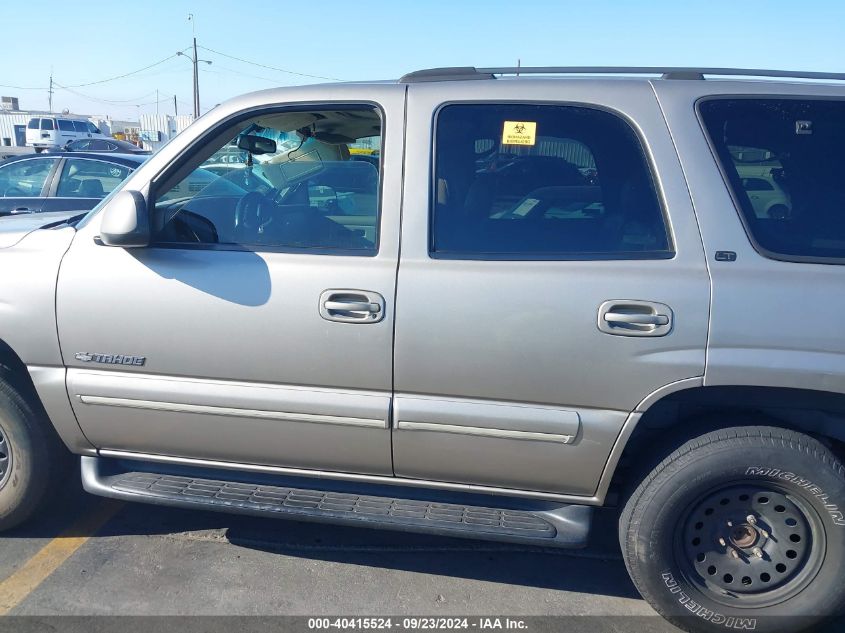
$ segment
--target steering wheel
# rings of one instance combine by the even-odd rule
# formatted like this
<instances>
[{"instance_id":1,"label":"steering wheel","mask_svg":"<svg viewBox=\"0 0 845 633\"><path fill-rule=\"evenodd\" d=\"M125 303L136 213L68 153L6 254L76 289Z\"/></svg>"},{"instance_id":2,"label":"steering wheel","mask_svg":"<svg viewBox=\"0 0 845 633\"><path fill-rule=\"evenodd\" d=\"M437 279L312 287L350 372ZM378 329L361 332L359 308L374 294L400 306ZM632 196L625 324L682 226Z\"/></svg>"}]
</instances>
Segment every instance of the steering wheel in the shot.
<instances>
[{"instance_id":1,"label":"steering wheel","mask_svg":"<svg viewBox=\"0 0 845 633\"><path fill-rule=\"evenodd\" d=\"M257 241L265 225L273 219L274 202L260 192L249 192L239 199L235 207L234 230L239 239L246 241Z\"/></svg>"}]
</instances>

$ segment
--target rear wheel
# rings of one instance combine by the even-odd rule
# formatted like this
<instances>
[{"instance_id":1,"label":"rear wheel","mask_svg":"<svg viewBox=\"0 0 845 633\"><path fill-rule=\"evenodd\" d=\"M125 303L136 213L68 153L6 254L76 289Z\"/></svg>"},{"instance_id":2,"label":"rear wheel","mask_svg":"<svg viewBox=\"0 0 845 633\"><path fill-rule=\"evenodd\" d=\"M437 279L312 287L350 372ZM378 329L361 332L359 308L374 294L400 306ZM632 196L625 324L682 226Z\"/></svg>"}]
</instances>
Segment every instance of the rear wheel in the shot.
<instances>
[{"instance_id":1,"label":"rear wheel","mask_svg":"<svg viewBox=\"0 0 845 633\"><path fill-rule=\"evenodd\" d=\"M621 516L620 537L626 565L637 588L656 610L681 627L691 631L721 631L746 627L759 631L803 631L821 619L841 613L845 598L840 572L845 564L845 470L825 447L808 436L783 429L768 427L740 427L717 431L689 441L662 462L631 495Z\"/></svg>"},{"instance_id":2,"label":"rear wheel","mask_svg":"<svg viewBox=\"0 0 845 633\"><path fill-rule=\"evenodd\" d=\"M62 476L69 461L69 455L59 441L40 407L31 405L23 396L8 383L0 379L0 531L15 527L30 517L45 499L49 490L61 485Z\"/></svg>"}]
</instances>

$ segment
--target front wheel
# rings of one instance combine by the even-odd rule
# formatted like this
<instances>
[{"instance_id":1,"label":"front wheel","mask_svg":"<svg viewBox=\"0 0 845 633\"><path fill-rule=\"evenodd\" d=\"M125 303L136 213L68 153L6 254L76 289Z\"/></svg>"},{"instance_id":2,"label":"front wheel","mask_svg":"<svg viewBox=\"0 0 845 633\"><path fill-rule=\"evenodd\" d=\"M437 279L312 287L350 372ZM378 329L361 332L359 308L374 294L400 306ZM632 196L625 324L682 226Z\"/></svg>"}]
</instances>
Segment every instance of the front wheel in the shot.
<instances>
[{"instance_id":1,"label":"front wheel","mask_svg":"<svg viewBox=\"0 0 845 633\"><path fill-rule=\"evenodd\" d=\"M40 507L50 491L63 485L69 455L59 441L40 407L35 405L0 377L0 532L13 528L25 521Z\"/></svg>"},{"instance_id":2,"label":"front wheel","mask_svg":"<svg viewBox=\"0 0 845 633\"><path fill-rule=\"evenodd\" d=\"M770 632L802 631L842 612L845 599L842 571L845 565L845 470L828 449L807 435L772 427L736 427L713 432L690 441L666 458L639 486L625 504L620 523L620 540L627 569L641 594L660 613L687 631L708 632L742 629Z\"/></svg>"}]
</instances>

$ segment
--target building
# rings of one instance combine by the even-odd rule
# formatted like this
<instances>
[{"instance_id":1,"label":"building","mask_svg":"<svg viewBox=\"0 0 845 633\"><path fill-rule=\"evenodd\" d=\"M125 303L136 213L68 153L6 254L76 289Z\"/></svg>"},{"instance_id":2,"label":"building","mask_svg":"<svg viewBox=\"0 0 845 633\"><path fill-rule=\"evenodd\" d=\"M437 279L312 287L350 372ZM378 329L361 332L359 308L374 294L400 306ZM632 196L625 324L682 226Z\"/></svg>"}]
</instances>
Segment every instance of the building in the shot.
<instances>
[{"instance_id":1,"label":"building","mask_svg":"<svg viewBox=\"0 0 845 633\"><path fill-rule=\"evenodd\" d=\"M46 116L65 116L75 119L84 119L93 123L106 135L143 145L147 149L155 150L181 131L193 121L193 116L143 115L140 122L119 120L103 115L75 114L67 112L55 113L39 110L20 110L18 98L3 96L0 99L0 147L18 147L22 148L26 146L25 135L26 127L31 118Z\"/></svg>"}]
</instances>

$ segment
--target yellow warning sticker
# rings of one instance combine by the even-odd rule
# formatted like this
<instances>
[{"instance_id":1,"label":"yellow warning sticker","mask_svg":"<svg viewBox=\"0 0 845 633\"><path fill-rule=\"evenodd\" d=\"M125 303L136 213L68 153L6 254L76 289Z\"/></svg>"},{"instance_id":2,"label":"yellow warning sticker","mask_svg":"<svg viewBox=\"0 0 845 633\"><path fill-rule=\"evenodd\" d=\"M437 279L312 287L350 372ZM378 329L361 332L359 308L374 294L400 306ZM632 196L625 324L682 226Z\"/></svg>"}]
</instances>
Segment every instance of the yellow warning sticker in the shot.
<instances>
[{"instance_id":1,"label":"yellow warning sticker","mask_svg":"<svg viewBox=\"0 0 845 633\"><path fill-rule=\"evenodd\" d=\"M505 121L503 126L502 145L534 145L536 141L536 122L518 121Z\"/></svg>"}]
</instances>

